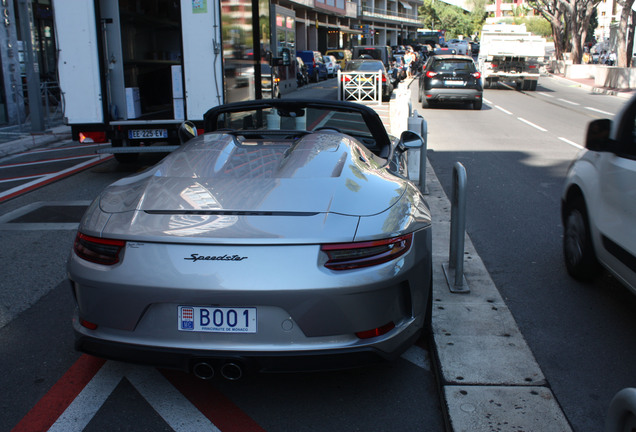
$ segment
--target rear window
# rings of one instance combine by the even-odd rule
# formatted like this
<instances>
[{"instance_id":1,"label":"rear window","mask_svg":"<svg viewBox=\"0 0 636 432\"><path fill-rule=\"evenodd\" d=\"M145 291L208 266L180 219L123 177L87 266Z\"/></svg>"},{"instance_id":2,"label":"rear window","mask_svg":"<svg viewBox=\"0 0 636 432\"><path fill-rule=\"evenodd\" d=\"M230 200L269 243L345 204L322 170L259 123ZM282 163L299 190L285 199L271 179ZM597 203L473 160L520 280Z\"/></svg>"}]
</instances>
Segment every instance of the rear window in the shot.
<instances>
[{"instance_id":1,"label":"rear window","mask_svg":"<svg viewBox=\"0 0 636 432\"><path fill-rule=\"evenodd\" d=\"M376 49L362 49L364 50L360 50L359 55L360 57L364 55L367 55L371 57L376 60L381 60L382 58L381 51Z\"/></svg>"},{"instance_id":2,"label":"rear window","mask_svg":"<svg viewBox=\"0 0 636 432\"><path fill-rule=\"evenodd\" d=\"M476 71L475 65L472 61L456 59L445 59L441 60L435 61L433 65L432 70L436 72L467 72L471 73Z\"/></svg>"},{"instance_id":3,"label":"rear window","mask_svg":"<svg viewBox=\"0 0 636 432\"><path fill-rule=\"evenodd\" d=\"M333 52L329 54L332 55L338 60L340 60L344 59L344 53L342 52Z\"/></svg>"},{"instance_id":4,"label":"rear window","mask_svg":"<svg viewBox=\"0 0 636 432\"><path fill-rule=\"evenodd\" d=\"M372 72L376 72L384 69L382 63L378 61L355 61L347 63L346 70L349 71Z\"/></svg>"}]
</instances>

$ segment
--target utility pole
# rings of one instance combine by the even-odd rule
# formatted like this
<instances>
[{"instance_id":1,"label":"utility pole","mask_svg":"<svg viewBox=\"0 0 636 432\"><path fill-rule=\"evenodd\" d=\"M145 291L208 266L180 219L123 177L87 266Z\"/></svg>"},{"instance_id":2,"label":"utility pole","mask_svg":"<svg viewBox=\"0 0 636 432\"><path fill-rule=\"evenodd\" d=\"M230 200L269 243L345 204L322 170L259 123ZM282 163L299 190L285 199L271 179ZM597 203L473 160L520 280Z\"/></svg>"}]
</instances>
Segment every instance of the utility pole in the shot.
<instances>
[{"instance_id":1,"label":"utility pole","mask_svg":"<svg viewBox=\"0 0 636 432\"><path fill-rule=\"evenodd\" d=\"M42 103L40 93L40 84L39 65L34 55L34 43L33 14L31 0L18 0L18 13L20 21L20 37L24 43L25 65L27 84L27 88L32 132L42 132L45 130L42 112Z\"/></svg>"}]
</instances>

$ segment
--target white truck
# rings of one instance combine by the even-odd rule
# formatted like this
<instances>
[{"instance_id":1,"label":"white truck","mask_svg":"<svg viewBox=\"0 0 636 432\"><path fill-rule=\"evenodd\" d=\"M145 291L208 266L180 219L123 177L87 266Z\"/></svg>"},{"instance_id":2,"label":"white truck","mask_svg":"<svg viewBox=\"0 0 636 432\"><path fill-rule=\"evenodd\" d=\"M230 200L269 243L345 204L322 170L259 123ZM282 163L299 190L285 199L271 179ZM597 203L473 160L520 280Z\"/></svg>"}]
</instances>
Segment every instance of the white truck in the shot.
<instances>
[{"instance_id":1,"label":"white truck","mask_svg":"<svg viewBox=\"0 0 636 432\"><path fill-rule=\"evenodd\" d=\"M527 90L536 90L540 73L540 68L544 60L546 40L527 31L525 25L501 24L483 25L480 41L480 49L478 57L478 64L482 76L484 88L496 87L497 82L505 82L514 83L518 89Z\"/></svg>"},{"instance_id":2,"label":"white truck","mask_svg":"<svg viewBox=\"0 0 636 432\"><path fill-rule=\"evenodd\" d=\"M63 97L65 122L71 126L73 138L81 142L111 142L112 146L100 151L111 153L121 162L133 161L140 152L163 152L171 150L179 143L178 128L186 119L201 129L205 112L219 104L262 97L263 82L268 81L258 64L280 59L272 54L276 48L279 53L287 48L280 43L276 22L272 19L269 26L263 26L265 35L256 35L260 30L252 23L272 18L270 12L280 13L267 1L251 8L237 9L231 0L53 0L54 7L58 54L58 77ZM294 69L293 82L295 88L296 78ZM272 46L271 39L279 42Z\"/></svg>"}]
</instances>

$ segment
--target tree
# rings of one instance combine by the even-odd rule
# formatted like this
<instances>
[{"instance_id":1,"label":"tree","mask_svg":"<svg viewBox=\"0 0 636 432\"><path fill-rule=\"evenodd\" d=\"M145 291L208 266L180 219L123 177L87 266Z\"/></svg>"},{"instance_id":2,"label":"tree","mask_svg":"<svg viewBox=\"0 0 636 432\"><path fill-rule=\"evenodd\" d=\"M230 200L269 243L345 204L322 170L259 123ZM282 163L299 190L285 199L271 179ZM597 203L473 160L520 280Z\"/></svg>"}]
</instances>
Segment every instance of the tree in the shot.
<instances>
[{"instance_id":1,"label":"tree","mask_svg":"<svg viewBox=\"0 0 636 432\"><path fill-rule=\"evenodd\" d=\"M583 45L585 41L591 18L597 5L602 0L531 0L530 4L549 20L552 26L555 45L556 55L558 59L563 59L563 53L569 49L571 52L571 58L573 63L580 64L583 52Z\"/></svg>"},{"instance_id":2,"label":"tree","mask_svg":"<svg viewBox=\"0 0 636 432\"><path fill-rule=\"evenodd\" d=\"M555 47L555 55L557 59L563 59L563 55L567 50L567 22L565 18L565 9L559 0L530 0L529 4L541 14L544 18L550 22L552 29L552 36Z\"/></svg>"},{"instance_id":3,"label":"tree","mask_svg":"<svg viewBox=\"0 0 636 432\"><path fill-rule=\"evenodd\" d=\"M617 0L617 2L622 8L617 34L617 67L630 67L631 61L631 53L633 48L634 32L634 26L635 24L633 18L631 26L628 26L630 17L633 13L632 8L634 0Z\"/></svg>"}]
</instances>

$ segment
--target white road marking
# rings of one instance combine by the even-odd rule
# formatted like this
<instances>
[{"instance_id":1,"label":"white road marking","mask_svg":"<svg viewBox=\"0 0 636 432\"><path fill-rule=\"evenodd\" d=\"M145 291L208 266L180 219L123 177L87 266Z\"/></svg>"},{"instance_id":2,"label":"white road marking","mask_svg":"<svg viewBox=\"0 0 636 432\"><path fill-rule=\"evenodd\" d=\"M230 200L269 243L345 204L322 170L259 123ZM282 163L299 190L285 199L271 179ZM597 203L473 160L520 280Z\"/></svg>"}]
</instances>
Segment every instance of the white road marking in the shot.
<instances>
[{"instance_id":1,"label":"white road marking","mask_svg":"<svg viewBox=\"0 0 636 432\"><path fill-rule=\"evenodd\" d=\"M547 132L547 129L545 129L531 122L520 117L517 117L517 119L543 132Z\"/></svg>"},{"instance_id":2,"label":"white road marking","mask_svg":"<svg viewBox=\"0 0 636 432\"><path fill-rule=\"evenodd\" d=\"M497 105L495 105L495 109L496 108L505 113L509 115L512 115L512 112L508 111L505 109Z\"/></svg>"},{"instance_id":3,"label":"white road marking","mask_svg":"<svg viewBox=\"0 0 636 432\"><path fill-rule=\"evenodd\" d=\"M579 149L584 149L584 147L578 144L574 143L574 142L562 137L558 137L558 139L570 145Z\"/></svg>"},{"instance_id":4,"label":"white road marking","mask_svg":"<svg viewBox=\"0 0 636 432\"><path fill-rule=\"evenodd\" d=\"M177 432L200 431L221 432L218 428L213 424L186 398L177 390L154 368L126 364L112 361L108 361L104 365L51 427L48 432L81 432L93 418L113 391L125 376L162 418Z\"/></svg>"},{"instance_id":5,"label":"white road marking","mask_svg":"<svg viewBox=\"0 0 636 432\"><path fill-rule=\"evenodd\" d=\"M605 115L612 116L615 114L605 111L601 110L591 107L585 107L586 109L600 113Z\"/></svg>"},{"instance_id":6,"label":"white road marking","mask_svg":"<svg viewBox=\"0 0 636 432\"><path fill-rule=\"evenodd\" d=\"M552 98L555 96L542 92L538 92L536 93L546 97Z\"/></svg>"},{"instance_id":7,"label":"white road marking","mask_svg":"<svg viewBox=\"0 0 636 432\"><path fill-rule=\"evenodd\" d=\"M401 357L406 360L427 371L431 371L430 362L428 356L428 352L424 349L415 345L403 353Z\"/></svg>"},{"instance_id":8,"label":"white road marking","mask_svg":"<svg viewBox=\"0 0 636 432\"><path fill-rule=\"evenodd\" d=\"M558 98L558 100L569 104L577 106L581 104L575 102L560 98Z\"/></svg>"}]
</instances>

